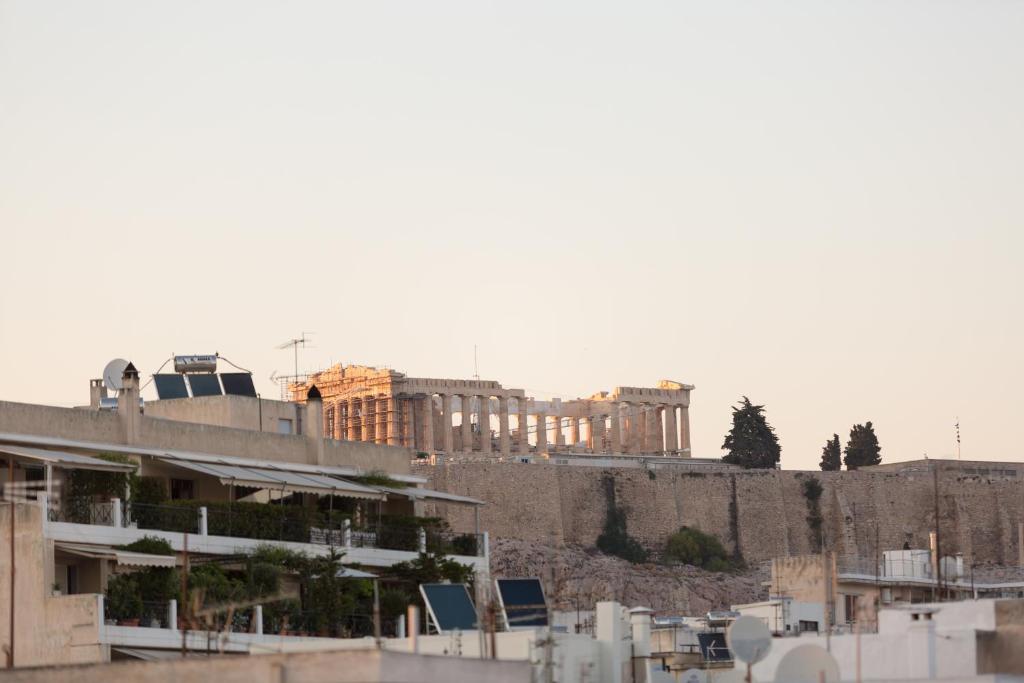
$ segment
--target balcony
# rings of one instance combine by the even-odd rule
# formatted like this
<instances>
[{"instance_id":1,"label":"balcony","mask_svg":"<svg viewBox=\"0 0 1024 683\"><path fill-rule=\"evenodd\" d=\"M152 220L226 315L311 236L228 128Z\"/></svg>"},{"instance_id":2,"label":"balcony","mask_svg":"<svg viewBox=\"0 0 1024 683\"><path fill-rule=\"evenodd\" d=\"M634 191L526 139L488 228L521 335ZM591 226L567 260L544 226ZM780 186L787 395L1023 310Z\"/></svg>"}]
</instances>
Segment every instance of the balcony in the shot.
<instances>
[{"instance_id":1,"label":"balcony","mask_svg":"<svg viewBox=\"0 0 1024 683\"><path fill-rule=\"evenodd\" d=\"M326 555L332 549L344 552L345 563L381 567L413 559L422 552L448 555L461 564L471 565L476 570L486 570L488 562L488 541L486 533L460 533L441 528L433 520L413 517L356 523L349 517L296 506L257 504L228 505L218 502L185 501L172 505L155 505L124 502L116 498L106 502L69 498L56 508L48 508L45 535L57 541L117 546L126 545L147 536L165 539L177 551L223 555L249 553L261 545L272 544L315 555Z\"/></svg>"}]
</instances>

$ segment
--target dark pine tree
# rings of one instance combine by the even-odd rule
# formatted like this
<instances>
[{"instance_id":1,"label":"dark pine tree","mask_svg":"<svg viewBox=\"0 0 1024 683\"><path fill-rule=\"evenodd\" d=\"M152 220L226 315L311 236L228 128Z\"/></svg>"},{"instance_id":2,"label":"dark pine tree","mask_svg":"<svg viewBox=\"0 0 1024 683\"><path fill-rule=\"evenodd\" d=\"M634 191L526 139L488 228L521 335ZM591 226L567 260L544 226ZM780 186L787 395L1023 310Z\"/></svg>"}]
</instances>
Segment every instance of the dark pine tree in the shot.
<instances>
[{"instance_id":1,"label":"dark pine tree","mask_svg":"<svg viewBox=\"0 0 1024 683\"><path fill-rule=\"evenodd\" d=\"M879 443L871 422L869 421L862 425L856 424L852 427L849 440L845 449L845 464L848 470L855 470L861 467L880 464L881 460Z\"/></svg>"},{"instance_id":2,"label":"dark pine tree","mask_svg":"<svg viewBox=\"0 0 1024 683\"><path fill-rule=\"evenodd\" d=\"M822 450L822 454L819 468L823 471L839 471L842 466L842 450L838 434L834 434L832 439L828 440Z\"/></svg>"},{"instance_id":3,"label":"dark pine tree","mask_svg":"<svg viewBox=\"0 0 1024 683\"><path fill-rule=\"evenodd\" d=\"M740 405L733 407L733 425L723 444L723 448L729 452L723 458L723 462L738 465L748 469L760 468L761 469L774 468L779 464L781 450L774 429L768 424L764 415L764 406L751 404L750 400L744 395Z\"/></svg>"}]
</instances>

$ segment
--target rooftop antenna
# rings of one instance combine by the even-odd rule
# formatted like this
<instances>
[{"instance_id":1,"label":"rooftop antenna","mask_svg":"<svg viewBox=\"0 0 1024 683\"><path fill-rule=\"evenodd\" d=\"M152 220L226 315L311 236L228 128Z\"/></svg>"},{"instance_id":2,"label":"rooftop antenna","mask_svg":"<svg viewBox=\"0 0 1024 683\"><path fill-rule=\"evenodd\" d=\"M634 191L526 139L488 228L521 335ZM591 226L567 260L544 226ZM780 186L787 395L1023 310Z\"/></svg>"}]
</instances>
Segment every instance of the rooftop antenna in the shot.
<instances>
[{"instance_id":1,"label":"rooftop antenna","mask_svg":"<svg viewBox=\"0 0 1024 683\"><path fill-rule=\"evenodd\" d=\"M956 439L956 445L957 459L960 460L961 458L961 443L960 432L959 419L960 418L956 417L955 427Z\"/></svg>"},{"instance_id":2,"label":"rooftop antenna","mask_svg":"<svg viewBox=\"0 0 1024 683\"><path fill-rule=\"evenodd\" d=\"M474 379L478 381L480 379L478 367L478 361L477 346L478 345L474 344Z\"/></svg>"},{"instance_id":3,"label":"rooftop antenna","mask_svg":"<svg viewBox=\"0 0 1024 683\"><path fill-rule=\"evenodd\" d=\"M298 369L298 350L299 346L305 347L310 340L306 335L311 333L302 332L300 338L294 338L277 346L275 349L282 350L292 347L294 354L294 366L295 370L294 377L295 381L298 381L299 372Z\"/></svg>"}]
</instances>

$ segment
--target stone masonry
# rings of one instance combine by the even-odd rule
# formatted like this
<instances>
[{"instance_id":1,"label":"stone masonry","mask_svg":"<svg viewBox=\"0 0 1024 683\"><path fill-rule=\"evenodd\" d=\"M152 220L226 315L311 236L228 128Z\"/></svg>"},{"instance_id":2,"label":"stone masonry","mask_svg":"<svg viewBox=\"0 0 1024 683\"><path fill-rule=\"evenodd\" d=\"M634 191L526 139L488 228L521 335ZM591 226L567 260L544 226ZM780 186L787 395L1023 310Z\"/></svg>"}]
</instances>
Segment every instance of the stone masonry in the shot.
<instances>
[{"instance_id":1,"label":"stone masonry","mask_svg":"<svg viewBox=\"0 0 1024 683\"><path fill-rule=\"evenodd\" d=\"M480 462L428 468L432 488L477 497L489 503L481 511L481 526L494 536L592 547L602 530L606 512L604 477L613 477L617 503L626 510L628 532L651 550L659 550L669 535L685 524L716 535L729 550L737 549L747 562L817 552L819 542L844 558L871 558L877 549L928 548L928 535L935 527L934 479L930 471L829 473L767 470L763 471L717 472L593 468L550 465ZM1019 556L1018 523L1024 520L1024 483L1015 478L978 476L943 470L939 479L939 525L944 553L964 553L965 562L1016 564ZM816 478L823 487L818 506L822 521L820 534L815 535L808 520L812 516L802 484L809 478ZM471 513L453 506L437 505L434 513L447 517L454 528L472 528Z\"/></svg>"}]
</instances>

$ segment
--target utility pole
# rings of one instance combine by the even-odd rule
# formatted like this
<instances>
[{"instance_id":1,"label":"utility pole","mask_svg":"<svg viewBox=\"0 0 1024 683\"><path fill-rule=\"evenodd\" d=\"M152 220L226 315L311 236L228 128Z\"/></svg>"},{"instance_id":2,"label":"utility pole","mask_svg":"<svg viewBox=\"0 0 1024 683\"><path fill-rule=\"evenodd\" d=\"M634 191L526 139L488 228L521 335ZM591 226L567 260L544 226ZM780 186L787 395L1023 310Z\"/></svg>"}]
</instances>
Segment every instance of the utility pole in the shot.
<instances>
[{"instance_id":1,"label":"utility pole","mask_svg":"<svg viewBox=\"0 0 1024 683\"><path fill-rule=\"evenodd\" d=\"M942 601L942 563L939 509L939 462L933 462L934 505L935 525L935 544L936 566L936 584L938 591L938 602Z\"/></svg>"},{"instance_id":2,"label":"utility pole","mask_svg":"<svg viewBox=\"0 0 1024 683\"><path fill-rule=\"evenodd\" d=\"M15 657L14 653L15 643L15 597L16 593L15 586L16 573L15 562L15 509L14 486L14 455L8 455L8 467L7 488L9 492L8 498L10 503L10 568L9 623L9 649L7 659L8 668L14 669Z\"/></svg>"}]
</instances>

